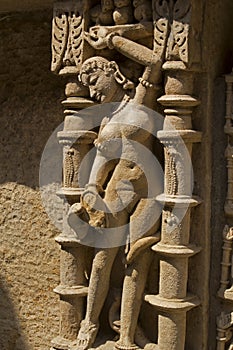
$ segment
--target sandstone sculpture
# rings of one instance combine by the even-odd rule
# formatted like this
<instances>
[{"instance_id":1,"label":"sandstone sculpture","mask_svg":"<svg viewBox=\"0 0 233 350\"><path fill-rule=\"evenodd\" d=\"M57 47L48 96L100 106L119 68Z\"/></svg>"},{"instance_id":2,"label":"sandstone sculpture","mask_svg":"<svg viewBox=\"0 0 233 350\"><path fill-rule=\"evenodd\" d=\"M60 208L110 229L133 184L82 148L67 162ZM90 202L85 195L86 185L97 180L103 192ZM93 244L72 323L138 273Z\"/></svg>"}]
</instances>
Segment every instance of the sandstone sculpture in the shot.
<instances>
[{"instance_id":1,"label":"sandstone sculpture","mask_svg":"<svg viewBox=\"0 0 233 350\"><path fill-rule=\"evenodd\" d=\"M155 198L162 190L159 173L156 177L156 169L153 170L153 176L158 179L154 183L153 197L148 198L148 180L142 170L151 165L150 158L145 162L146 154L143 155L143 161L138 153L137 142L150 146L151 143L149 139L153 128L153 119L141 109L129 103L133 91L133 85L121 73L115 62L110 62L100 57L93 57L84 62L80 72L80 78L83 84L89 86L90 96L102 102L119 100L123 102L103 122L96 140L97 154L92 168L88 185L82 195L82 205L77 214L83 214L83 208L87 215L89 224L98 230L104 227L116 229L116 234L109 232L110 246L114 239L115 248L99 249L94 258L90 281L86 315L80 330L76 349L87 349L93 344L98 328L98 318L108 290L111 268L120 245L128 243L124 237L128 228L127 224L131 214L129 233L130 249L134 249L134 242L138 236L139 241L147 232L143 220L139 225L138 218L146 209L147 220L152 222L150 231L155 233L159 225L160 208ZM146 270L150 267L149 260L152 254L141 249L141 253L135 257L129 266L123 288L123 296L121 310L121 336L117 348L122 349L135 347L134 338L140 306L147 275ZM153 238L151 236L148 241L150 245L158 241L158 235ZM148 242L144 239L144 246L148 249ZM137 92L134 98L137 102ZM76 204L73 210L77 210ZM72 215L75 213L71 208ZM108 175L113 171L111 177Z\"/></svg>"},{"instance_id":2,"label":"sandstone sculpture","mask_svg":"<svg viewBox=\"0 0 233 350\"><path fill-rule=\"evenodd\" d=\"M192 143L200 142L201 134L193 130L191 120L192 109L200 103L192 96L194 73L199 63L199 53L197 11L190 1L153 0L149 1L133 1L133 8L130 2L122 1L103 1L93 4L89 1L64 3L55 6L53 28L53 57L52 70L68 77L66 90L64 130L57 135L64 148L64 183L59 195L64 198L64 230L57 240L62 248L61 271L61 284L55 290L61 297L61 319L60 336L52 341L53 349L87 350L95 343L99 326L99 317L109 289L111 270L120 246L125 245L128 250L126 255L122 289L110 308L109 317L112 328L119 333L119 340L110 345L118 349L158 348L162 350L182 350L185 345L186 312L200 303L197 297L187 294L188 268L188 258L198 253L201 248L189 243L189 236L191 208L200 204L200 199L192 197L192 168L189 159L192 154ZM158 149L154 144L154 120L148 109L157 110L158 102L165 107L164 125L156 135L164 146L164 190L154 167L152 173L154 184L153 190L148 197L149 185L145 170L151 166L147 150L156 153ZM137 321L143 300L158 311L158 341L150 344ZM158 294L143 294L150 265L155 251L159 256L159 273ZM104 111L99 115L100 128L96 128L97 116L93 116L93 108L81 112L81 109L102 102ZM159 208L163 208L161 222L161 239L158 232L160 225ZM93 146L97 147L94 160L89 155ZM80 176L80 166L85 159L84 175ZM103 244L93 251L100 236ZM107 103L116 103L111 110L106 109ZM142 155L139 151L138 144L146 148ZM116 316L121 303L120 320ZM103 235L111 229L113 236ZM85 295L88 301L85 310ZM164 78L165 82L164 90L162 84Z\"/></svg>"},{"instance_id":3,"label":"sandstone sculpture","mask_svg":"<svg viewBox=\"0 0 233 350\"><path fill-rule=\"evenodd\" d=\"M115 7L113 14L114 23L117 25L127 24L132 23L133 19L131 3L131 1L127 0L116 0L114 1Z\"/></svg>"}]
</instances>

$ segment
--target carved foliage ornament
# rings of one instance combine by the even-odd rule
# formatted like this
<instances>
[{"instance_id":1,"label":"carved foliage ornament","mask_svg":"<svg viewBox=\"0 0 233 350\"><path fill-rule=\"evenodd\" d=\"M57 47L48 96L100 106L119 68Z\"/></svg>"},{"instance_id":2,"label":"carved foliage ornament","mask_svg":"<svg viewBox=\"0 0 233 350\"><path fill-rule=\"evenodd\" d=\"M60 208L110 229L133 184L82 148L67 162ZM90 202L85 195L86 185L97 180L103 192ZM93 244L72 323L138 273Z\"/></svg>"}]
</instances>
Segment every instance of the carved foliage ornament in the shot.
<instances>
[{"instance_id":1,"label":"carved foliage ornament","mask_svg":"<svg viewBox=\"0 0 233 350\"><path fill-rule=\"evenodd\" d=\"M195 19L196 23L191 22L191 12L194 6L190 0L154 0L151 2L143 1L133 1L134 13L141 6L150 7L153 14L154 30L154 51L159 57L164 56L166 60L172 61L177 60L182 61L186 64L190 64L199 60L199 46L198 41L200 29L199 22ZM78 72L81 65L86 58L91 56L87 54L91 47L86 46L85 33L89 29L90 25L106 25L105 22L93 22L92 16L93 8L92 4L87 0L60 2L54 4L53 32L52 33L52 61L51 70L56 73L73 73ZM141 22L142 24L152 20L150 16L139 17L134 15L134 19L122 24L124 26L125 24ZM114 12L125 9L129 10L127 6L119 9L115 7L115 11L110 5L109 9L111 17L110 26L114 26ZM99 1L97 5L100 9L101 13L106 14L105 8L108 1ZM195 9L195 12L200 12L201 9ZM194 40L190 40L191 36Z\"/></svg>"},{"instance_id":2,"label":"carved foliage ornament","mask_svg":"<svg viewBox=\"0 0 233 350\"><path fill-rule=\"evenodd\" d=\"M74 2L60 2L55 4L54 9L53 21L52 30L52 59L51 70L57 73L62 67L71 67L71 66L79 68L83 61L84 45L84 14L88 7L88 1L78 1Z\"/></svg>"},{"instance_id":3,"label":"carved foliage ornament","mask_svg":"<svg viewBox=\"0 0 233 350\"><path fill-rule=\"evenodd\" d=\"M181 60L187 64L189 59L188 50L188 44L189 26L191 10L191 5L189 0L172 0L174 1L166 0L161 1L154 1L154 10L156 15L155 20L155 46L157 46L158 53L164 46L168 39L166 57L167 60Z\"/></svg>"}]
</instances>

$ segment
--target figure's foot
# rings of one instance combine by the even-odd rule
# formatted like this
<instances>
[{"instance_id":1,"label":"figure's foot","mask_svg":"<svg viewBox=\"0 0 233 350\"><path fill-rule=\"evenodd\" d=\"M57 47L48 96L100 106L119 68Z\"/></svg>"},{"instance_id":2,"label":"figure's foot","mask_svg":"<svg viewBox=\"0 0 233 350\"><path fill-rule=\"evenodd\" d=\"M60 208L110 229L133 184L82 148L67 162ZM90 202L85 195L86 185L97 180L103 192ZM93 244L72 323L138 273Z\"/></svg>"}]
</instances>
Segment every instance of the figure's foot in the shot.
<instances>
[{"instance_id":1,"label":"figure's foot","mask_svg":"<svg viewBox=\"0 0 233 350\"><path fill-rule=\"evenodd\" d=\"M81 327L79 331L76 343L76 345L70 348L72 349L69 350L85 350L90 349L94 342L96 338L98 331L99 325L88 322L84 320L84 321L81 322Z\"/></svg>"}]
</instances>

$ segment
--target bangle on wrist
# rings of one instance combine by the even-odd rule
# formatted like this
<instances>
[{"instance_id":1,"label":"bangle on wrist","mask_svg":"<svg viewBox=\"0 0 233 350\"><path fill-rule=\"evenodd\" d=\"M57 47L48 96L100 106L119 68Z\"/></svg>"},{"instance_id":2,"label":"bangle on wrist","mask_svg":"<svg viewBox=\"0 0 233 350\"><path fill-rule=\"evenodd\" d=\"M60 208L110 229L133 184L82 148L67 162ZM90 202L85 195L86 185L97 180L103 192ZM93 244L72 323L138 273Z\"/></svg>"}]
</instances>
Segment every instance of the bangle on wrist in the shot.
<instances>
[{"instance_id":1,"label":"bangle on wrist","mask_svg":"<svg viewBox=\"0 0 233 350\"><path fill-rule=\"evenodd\" d=\"M140 76L139 81L143 86L147 88L151 88L158 89L160 86L156 84L151 83L141 77Z\"/></svg>"}]
</instances>

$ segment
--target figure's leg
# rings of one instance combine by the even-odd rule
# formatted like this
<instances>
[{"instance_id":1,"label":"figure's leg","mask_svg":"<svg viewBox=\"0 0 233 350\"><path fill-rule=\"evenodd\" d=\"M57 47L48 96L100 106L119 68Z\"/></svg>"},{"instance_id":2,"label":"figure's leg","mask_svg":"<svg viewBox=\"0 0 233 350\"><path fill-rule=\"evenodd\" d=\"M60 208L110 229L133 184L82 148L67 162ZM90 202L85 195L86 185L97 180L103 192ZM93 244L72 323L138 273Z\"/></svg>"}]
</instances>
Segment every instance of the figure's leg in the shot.
<instances>
[{"instance_id":1,"label":"figure's leg","mask_svg":"<svg viewBox=\"0 0 233 350\"><path fill-rule=\"evenodd\" d=\"M83 322L82 321L80 330L78 334L77 341L77 345L73 348L76 350L84 350L89 349L94 342L98 331L98 324L99 316L106 298L108 291L109 287L110 275L113 263L119 248L117 247L115 248L109 248L98 250L93 261L91 275L88 292L86 316Z\"/></svg>"},{"instance_id":2,"label":"figure's leg","mask_svg":"<svg viewBox=\"0 0 233 350\"><path fill-rule=\"evenodd\" d=\"M89 288L87 304L86 319L91 321L93 324L98 322L99 315L101 311L107 295L109 289L110 273L111 275L112 266L119 248L115 247L116 248L109 248L98 250L93 261L93 265L91 275Z\"/></svg>"},{"instance_id":3,"label":"figure's leg","mask_svg":"<svg viewBox=\"0 0 233 350\"><path fill-rule=\"evenodd\" d=\"M123 288L122 298L121 313L121 318L120 339L116 345L116 349L133 349L135 345L134 340L135 333L136 329L144 290L151 261L152 261L153 253L149 248L142 252L128 268L126 272Z\"/></svg>"}]
</instances>

